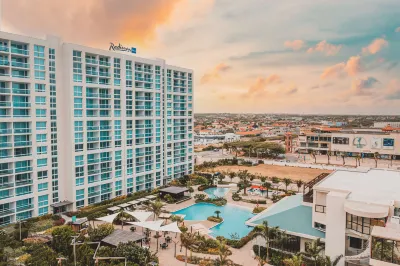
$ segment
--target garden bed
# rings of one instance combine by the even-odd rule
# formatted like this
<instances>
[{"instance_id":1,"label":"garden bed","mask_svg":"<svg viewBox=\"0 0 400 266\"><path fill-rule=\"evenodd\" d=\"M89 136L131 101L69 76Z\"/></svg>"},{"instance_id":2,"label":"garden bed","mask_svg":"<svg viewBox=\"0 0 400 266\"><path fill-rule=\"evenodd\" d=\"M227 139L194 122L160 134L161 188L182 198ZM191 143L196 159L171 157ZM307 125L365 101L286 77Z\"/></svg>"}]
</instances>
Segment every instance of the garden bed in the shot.
<instances>
[{"instance_id":1,"label":"garden bed","mask_svg":"<svg viewBox=\"0 0 400 266\"><path fill-rule=\"evenodd\" d=\"M209 221L217 223L220 223L224 220L220 217L212 216L210 216L206 219Z\"/></svg>"}]
</instances>

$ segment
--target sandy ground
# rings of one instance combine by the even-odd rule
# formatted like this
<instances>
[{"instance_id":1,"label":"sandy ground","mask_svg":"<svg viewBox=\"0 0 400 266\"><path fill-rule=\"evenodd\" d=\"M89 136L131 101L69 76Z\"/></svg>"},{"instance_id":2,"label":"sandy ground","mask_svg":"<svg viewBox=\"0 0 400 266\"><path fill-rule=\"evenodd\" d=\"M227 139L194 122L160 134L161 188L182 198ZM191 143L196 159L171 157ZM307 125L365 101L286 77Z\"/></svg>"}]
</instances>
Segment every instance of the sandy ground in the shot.
<instances>
[{"instance_id":1,"label":"sandy ground","mask_svg":"<svg viewBox=\"0 0 400 266\"><path fill-rule=\"evenodd\" d=\"M213 169L216 171L232 171L237 172L240 170L247 170L253 174L260 174L264 176L272 177L275 176L279 178L289 178L293 180L298 180L300 179L306 182L311 180L318 176L320 173L332 172L328 170L313 169L309 168L293 167L285 166L267 165L261 164L259 165L250 167L244 166L220 166Z\"/></svg>"}]
</instances>

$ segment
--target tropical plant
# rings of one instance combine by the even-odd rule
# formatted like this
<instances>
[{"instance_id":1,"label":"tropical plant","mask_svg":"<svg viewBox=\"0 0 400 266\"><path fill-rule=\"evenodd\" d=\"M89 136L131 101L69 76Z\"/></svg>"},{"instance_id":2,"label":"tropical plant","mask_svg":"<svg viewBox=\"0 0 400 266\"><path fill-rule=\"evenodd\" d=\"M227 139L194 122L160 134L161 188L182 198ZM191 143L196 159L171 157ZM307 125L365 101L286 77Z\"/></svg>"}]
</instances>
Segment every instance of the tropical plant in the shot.
<instances>
[{"instance_id":1,"label":"tropical plant","mask_svg":"<svg viewBox=\"0 0 400 266\"><path fill-rule=\"evenodd\" d=\"M274 176L273 178L272 176L272 183L276 184L280 182L280 179L278 177Z\"/></svg>"},{"instance_id":2,"label":"tropical plant","mask_svg":"<svg viewBox=\"0 0 400 266\"><path fill-rule=\"evenodd\" d=\"M314 262L314 265L317 266L317 262L318 258L323 250L324 250L324 246L320 239L320 238L314 240L310 243L309 244L304 253L301 253L307 257L312 258Z\"/></svg>"},{"instance_id":3,"label":"tropical plant","mask_svg":"<svg viewBox=\"0 0 400 266\"><path fill-rule=\"evenodd\" d=\"M299 179L299 180L296 181L296 184L298 188L298 193L300 190L300 189L304 183L303 181Z\"/></svg>"},{"instance_id":4,"label":"tropical plant","mask_svg":"<svg viewBox=\"0 0 400 266\"><path fill-rule=\"evenodd\" d=\"M332 156L332 152L331 151L327 151L326 156L327 154L328 161L328 165L330 165L330 157Z\"/></svg>"},{"instance_id":5,"label":"tropical plant","mask_svg":"<svg viewBox=\"0 0 400 266\"><path fill-rule=\"evenodd\" d=\"M35 244L29 249L33 249L31 255L26 261L25 265L33 265L33 266L37 265L41 265L56 266L57 264L57 253L46 245L40 244L39 245Z\"/></svg>"},{"instance_id":6,"label":"tropical plant","mask_svg":"<svg viewBox=\"0 0 400 266\"><path fill-rule=\"evenodd\" d=\"M184 248L185 246L185 266L187 266L187 257L188 259L187 253L188 249L189 249L198 242L198 241L195 236L195 235L189 232L185 232L180 235L181 240L181 244ZM189 257L192 257L192 253L190 251L191 256Z\"/></svg>"},{"instance_id":7,"label":"tropical plant","mask_svg":"<svg viewBox=\"0 0 400 266\"><path fill-rule=\"evenodd\" d=\"M276 237L279 233L279 227L269 227L268 222L269 221L264 220L262 224L256 226L254 233L252 237L253 239L257 237L259 237L263 238L266 242L266 259L268 262L269 258L269 247L271 240L272 239Z\"/></svg>"},{"instance_id":8,"label":"tropical plant","mask_svg":"<svg viewBox=\"0 0 400 266\"><path fill-rule=\"evenodd\" d=\"M125 257L128 261L134 265L147 265L151 262L158 262L158 258L152 253L147 249L141 247L134 242L129 242L125 243L120 243L115 250L113 255L119 257Z\"/></svg>"},{"instance_id":9,"label":"tropical plant","mask_svg":"<svg viewBox=\"0 0 400 266\"><path fill-rule=\"evenodd\" d=\"M336 266L339 262L343 256L344 255L339 255L341 256L337 256L334 261L331 261L330 257L328 256L320 256L317 258L317 262L318 266Z\"/></svg>"},{"instance_id":10,"label":"tropical plant","mask_svg":"<svg viewBox=\"0 0 400 266\"><path fill-rule=\"evenodd\" d=\"M52 246L55 251L61 253L66 256L70 255L69 254L70 248L70 244L72 240L72 236L76 234L75 233L71 228L70 226L64 225L65 226L60 226L55 228L52 232L52 238L53 236L52 242Z\"/></svg>"},{"instance_id":11,"label":"tropical plant","mask_svg":"<svg viewBox=\"0 0 400 266\"><path fill-rule=\"evenodd\" d=\"M266 197L268 198L269 191L272 187L272 184L270 182L266 182L261 185L266 189L267 196Z\"/></svg>"},{"instance_id":12,"label":"tropical plant","mask_svg":"<svg viewBox=\"0 0 400 266\"><path fill-rule=\"evenodd\" d=\"M264 183L266 181L267 177L265 176L260 176L260 178L259 178L262 183Z\"/></svg>"},{"instance_id":13,"label":"tropical plant","mask_svg":"<svg viewBox=\"0 0 400 266\"><path fill-rule=\"evenodd\" d=\"M316 155L314 151L312 149L310 152L310 157L314 159L314 163L316 164Z\"/></svg>"},{"instance_id":14,"label":"tropical plant","mask_svg":"<svg viewBox=\"0 0 400 266\"><path fill-rule=\"evenodd\" d=\"M216 260L216 264L219 266L229 265L233 265L233 263L232 261L228 259L228 256L232 254L230 250L228 245L226 245L226 242L217 240L217 249L219 258Z\"/></svg>"},{"instance_id":15,"label":"tropical plant","mask_svg":"<svg viewBox=\"0 0 400 266\"><path fill-rule=\"evenodd\" d=\"M222 212L218 210L217 209L214 213L216 214L217 218L219 218L219 214Z\"/></svg>"},{"instance_id":16,"label":"tropical plant","mask_svg":"<svg viewBox=\"0 0 400 266\"><path fill-rule=\"evenodd\" d=\"M241 170L238 172L238 176L241 181L243 185L244 191L244 195L246 195L247 188L250 184L250 180L249 179L250 175L248 171L246 170Z\"/></svg>"},{"instance_id":17,"label":"tropical plant","mask_svg":"<svg viewBox=\"0 0 400 266\"><path fill-rule=\"evenodd\" d=\"M87 244L85 243L77 247L76 252L76 256L78 265L81 266L87 266L92 265L94 264L93 260L94 250Z\"/></svg>"},{"instance_id":18,"label":"tropical plant","mask_svg":"<svg viewBox=\"0 0 400 266\"><path fill-rule=\"evenodd\" d=\"M292 180L288 178L284 178L283 181L285 185L285 191L288 192L288 187L292 182Z\"/></svg>"},{"instance_id":19,"label":"tropical plant","mask_svg":"<svg viewBox=\"0 0 400 266\"><path fill-rule=\"evenodd\" d=\"M375 152L374 155L375 164L375 168L377 168L378 161L380 158L380 154L377 152Z\"/></svg>"},{"instance_id":20,"label":"tropical plant","mask_svg":"<svg viewBox=\"0 0 400 266\"><path fill-rule=\"evenodd\" d=\"M173 203L174 201L173 197L169 194L167 194L166 196L165 194L164 200L168 203Z\"/></svg>"},{"instance_id":21,"label":"tropical plant","mask_svg":"<svg viewBox=\"0 0 400 266\"><path fill-rule=\"evenodd\" d=\"M108 223L103 223L94 228L90 225L87 232L90 240L96 242L100 241L107 236L113 233L114 232L114 228L112 224Z\"/></svg>"},{"instance_id":22,"label":"tropical plant","mask_svg":"<svg viewBox=\"0 0 400 266\"><path fill-rule=\"evenodd\" d=\"M150 203L148 207L148 210L154 214L154 219L152 220L156 220L156 219L161 213L161 209L162 211L163 204L160 200L156 200L156 201Z\"/></svg>"},{"instance_id":23,"label":"tropical plant","mask_svg":"<svg viewBox=\"0 0 400 266\"><path fill-rule=\"evenodd\" d=\"M346 152L345 154L344 151L341 155L343 161L343 165L345 165Z\"/></svg>"},{"instance_id":24,"label":"tropical plant","mask_svg":"<svg viewBox=\"0 0 400 266\"><path fill-rule=\"evenodd\" d=\"M355 164L356 168L358 166L360 166L361 159L361 155L359 154L358 153L355 157L356 165Z\"/></svg>"},{"instance_id":25,"label":"tropical plant","mask_svg":"<svg viewBox=\"0 0 400 266\"><path fill-rule=\"evenodd\" d=\"M236 174L235 172L229 172L228 174L231 181L232 183L234 176L235 178Z\"/></svg>"},{"instance_id":26,"label":"tropical plant","mask_svg":"<svg viewBox=\"0 0 400 266\"><path fill-rule=\"evenodd\" d=\"M284 263L285 266L303 266L303 262L302 255L297 255L299 256L293 255L292 258L288 259L284 259L283 263Z\"/></svg>"}]
</instances>

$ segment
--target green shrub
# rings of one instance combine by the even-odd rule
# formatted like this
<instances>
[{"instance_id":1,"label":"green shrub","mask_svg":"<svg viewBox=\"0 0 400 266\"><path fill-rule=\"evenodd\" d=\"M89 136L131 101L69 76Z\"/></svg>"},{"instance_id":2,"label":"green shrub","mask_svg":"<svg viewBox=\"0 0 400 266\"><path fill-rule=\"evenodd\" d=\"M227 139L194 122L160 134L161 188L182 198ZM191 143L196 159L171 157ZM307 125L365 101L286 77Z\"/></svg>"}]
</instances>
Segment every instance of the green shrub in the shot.
<instances>
[{"instance_id":1,"label":"green shrub","mask_svg":"<svg viewBox=\"0 0 400 266\"><path fill-rule=\"evenodd\" d=\"M261 212L265 210L266 209L268 208L265 207L256 207L253 209L253 213L256 214Z\"/></svg>"},{"instance_id":2,"label":"green shrub","mask_svg":"<svg viewBox=\"0 0 400 266\"><path fill-rule=\"evenodd\" d=\"M224 220L220 217L219 218L214 216L209 216L207 219L207 220L213 222L220 223Z\"/></svg>"}]
</instances>

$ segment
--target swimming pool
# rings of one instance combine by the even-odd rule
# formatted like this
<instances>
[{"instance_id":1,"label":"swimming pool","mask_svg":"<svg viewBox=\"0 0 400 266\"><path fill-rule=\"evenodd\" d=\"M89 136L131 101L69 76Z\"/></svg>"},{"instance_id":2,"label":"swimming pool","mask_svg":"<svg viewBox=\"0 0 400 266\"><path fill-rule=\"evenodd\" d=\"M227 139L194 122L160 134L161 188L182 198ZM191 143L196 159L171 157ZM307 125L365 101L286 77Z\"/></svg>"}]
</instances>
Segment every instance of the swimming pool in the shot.
<instances>
[{"instance_id":1,"label":"swimming pool","mask_svg":"<svg viewBox=\"0 0 400 266\"><path fill-rule=\"evenodd\" d=\"M206 189L205 188L204 192L207 193L208 197L211 198L224 197L229 190L229 188L221 187L214 187Z\"/></svg>"},{"instance_id":2,"label":"swimming pool","mask_svg":"<svg viewBox=\"0 0 400 266\"><path fill-rule=\"evenodd\" d=\"M209 234L214 237L219 236L223 236L226 238L231 238L230 234L237 233L240 238L248 234L252 229L252 227L248 227L245 223L248 219L254 216L249 209L238 206L232 204L228 204L224 206L217 206L213 204L205 203L198 203L177 211L172 214L182 214L186 215L184 220L194 220L198 221L205 220L210 216L215 215L214 212L217 210L221 211L220 216L225 220L222 223L210 229L213 232Z\"/></svg>"}]
</instances>

